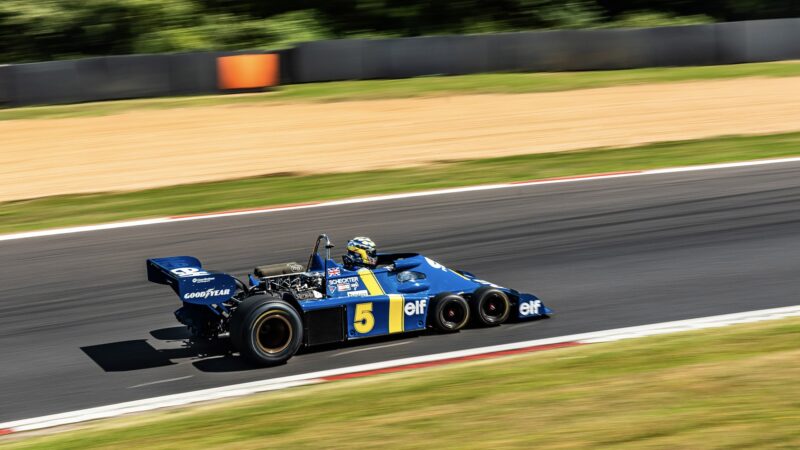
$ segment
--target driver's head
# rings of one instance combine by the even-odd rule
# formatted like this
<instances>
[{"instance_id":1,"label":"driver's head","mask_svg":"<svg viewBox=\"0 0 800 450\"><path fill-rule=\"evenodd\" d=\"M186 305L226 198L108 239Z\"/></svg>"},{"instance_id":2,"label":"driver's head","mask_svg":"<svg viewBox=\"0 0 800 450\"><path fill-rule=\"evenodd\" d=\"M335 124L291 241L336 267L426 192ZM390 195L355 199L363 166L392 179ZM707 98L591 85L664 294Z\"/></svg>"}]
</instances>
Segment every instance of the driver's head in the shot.
<instances>
[{"instance_id":1,"label":"driver's head","mask_svg":"<svg viewBox=\"0 0 800 450\"><path fill-rule=\"evenodd\" d=\"M375 243L369 237L356 237L347 242L347 253L343 257L343 261L346 267L351 268L358 268L362 267L373 268L377 266L377 252Z\"/></svg>"}]
</instances>

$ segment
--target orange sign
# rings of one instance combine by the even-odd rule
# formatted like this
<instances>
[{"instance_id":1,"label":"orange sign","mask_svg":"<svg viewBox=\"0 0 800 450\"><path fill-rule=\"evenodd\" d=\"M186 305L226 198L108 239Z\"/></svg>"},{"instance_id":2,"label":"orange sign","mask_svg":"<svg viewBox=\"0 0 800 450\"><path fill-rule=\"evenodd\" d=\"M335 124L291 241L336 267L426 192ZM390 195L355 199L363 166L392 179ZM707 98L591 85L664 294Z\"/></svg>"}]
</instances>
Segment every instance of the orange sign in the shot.
<instances>
[{"instance_id":1,"label":"orange sign","mask_svg":"<svg viewBox=\"0 0 800 450\"><path fill-rule=\"evenodd\" d=\"M274 86L279 84L279 56L275 54L247 54L222 57L217 58L218 84L219 88L224 90L233 89L248 89Z\"/></svg>"}]
</instances>

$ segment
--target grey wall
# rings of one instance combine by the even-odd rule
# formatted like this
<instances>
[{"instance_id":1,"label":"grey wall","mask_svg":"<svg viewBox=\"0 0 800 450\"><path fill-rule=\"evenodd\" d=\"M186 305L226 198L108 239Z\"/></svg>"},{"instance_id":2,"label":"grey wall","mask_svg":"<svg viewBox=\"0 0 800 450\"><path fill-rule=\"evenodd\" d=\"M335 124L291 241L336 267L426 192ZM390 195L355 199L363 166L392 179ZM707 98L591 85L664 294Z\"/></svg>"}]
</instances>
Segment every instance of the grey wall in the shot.
<instances>
[{"instance_id":1,"label":"grey wall","mask_svg":"<svg viewBox=\"0 0 800 450\"><path fill-rule=\"evenodd\" d=\"M11 66L5 65L0 65L0 107L10 104L11 100Z\"/></svg>"},{"instance_id":2,"label":"grey wall","mask_svg":"<svg viewBox=\"0 0 800 450\"><path fill-rule=\"evenodd\" d=\"M358 79L389 79L441 74L452 75L488 72L605 70L648 67L706 65L800 59L800 19L770 20L642 29L567 30L458 36L440 36L375 40L356 39L309 42L280 52L281 84ZM76 60L0 66L0 105L20 105L66 103L131 98L217 93L216 57L238 53L263 53L255 52L206 52L175 54L100 57Z\"/></svg>"},{"instance_id":3,"label":"grey wall","mask_svg":"<svg viewBox=\"0 0 800 450\"><path fill-rule=\"evenodd\" d=\"M218 92L217 83L216 63L217 53L192 53L176 54L170 55L168 62L169 67L170 91L172 95L184 95L214 93Z\"/></svg>"},{"instance_id":4,"label":"grey wall","mask_svg":"<svg viewBox=\"0 0 800 450\"><path fill-rule=\"evenodd\" d=\"M800 19L777 19L771 20L642 29L567 30L462 36L445 36L376 40L338 40L302 43L295 50L292 63L292 78L294 82L310 82L354 79L399 78L438 74L449 75L501 71L561 71L606 70L648 67L706 65L769 61L800 58Z\"/></svg>"},{"instance_id":5,"label":"grey wall","mask_svg":"<svg viewBox=\"0 0 800 450\"><path fill-rule=\"evenodd\" d=\"M82 100L88 101L161 96L172 93L170 75L170 55L143 55L139 56L118 56L83 59L76 61L77 76L82 88Z\"/></svg>"},{"instance_id":6,"label":"grey wall","mask_svg":"<svg viewBox=\"0 0 800 450\"><path fill-rule=\"evenodd\" d=\"M217 57L235 54L240 52L199 52L193 53L141 55L98 57L74 60L0 66L0 105L17 106L43 104L73 103L93 101L181 95L218 93L216 61ZM282 76L282 81L289 81Z\"/></svg>"},{"instance_id":7,"label":"grey wall","mask_svg":"<svg viewBox=\"0 0 800 450\"><path fill-rule=\"evenodd\" d=\"M7 78L9 85L9 104L14 105L20 105L54 103L69 103L82 101L81 86L77 76L76 61L54 61L48 62L14 65L7 67L8 71Z\"/></svg>"}]
</instances>

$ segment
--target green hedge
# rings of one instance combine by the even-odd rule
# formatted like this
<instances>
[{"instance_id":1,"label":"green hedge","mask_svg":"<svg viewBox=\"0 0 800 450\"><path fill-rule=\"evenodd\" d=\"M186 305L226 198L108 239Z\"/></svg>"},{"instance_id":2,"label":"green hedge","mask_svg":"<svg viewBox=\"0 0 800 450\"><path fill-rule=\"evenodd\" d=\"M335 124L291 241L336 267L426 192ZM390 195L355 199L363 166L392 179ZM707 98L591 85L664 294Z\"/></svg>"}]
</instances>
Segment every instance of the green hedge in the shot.
<instances>
[{"instance_id":1,"label":"green hedge","mask_svg":"<svg viewBox=\"0 0 800 450\"><path fill-rule=\"evenodd\" d=\"M538 29L622 26L652 26L716 21L796 16L800 14L800 4L795 0L720 0L704 2L688 2L680 0L505 0L489 2L482 0L273 0L269 1L253 0L3 0L0 4L0 63L71 58L79 56L196 50L222 50L274 48L301 41L343 37L366 37L408 36L453 33L476 33Z\"/></svg>"}]
</instances>

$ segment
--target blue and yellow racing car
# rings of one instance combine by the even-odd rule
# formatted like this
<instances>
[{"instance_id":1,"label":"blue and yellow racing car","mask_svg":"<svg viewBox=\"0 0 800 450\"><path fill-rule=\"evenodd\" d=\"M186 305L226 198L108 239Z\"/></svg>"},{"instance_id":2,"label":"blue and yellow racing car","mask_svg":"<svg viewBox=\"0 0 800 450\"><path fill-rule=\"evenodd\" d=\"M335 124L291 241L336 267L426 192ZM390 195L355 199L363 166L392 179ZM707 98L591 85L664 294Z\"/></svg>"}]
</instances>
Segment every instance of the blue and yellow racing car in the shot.
<instances>
[{"instance_id":1,"label":"blue and yellow racing car","mask_svg":"<svg viewBox=\"0 0 800 450\"><path fill-rule=\"evenodd\" d=\"M471 322L480 326L497 326L508 320L523 320L547 317L551 312L536 296L507 288L479 279L470 273L448 268L422 255L414 253L377 254L371 239L359 238L350 241L342 265L331 259L332 244L325 234L318 237L307 264L289 263L256 267L247 284L230 275L204 269L198 259L188 256L147 259L148 281L170 286L184 303L175 313L177 320L188 327L194 336L212 339L229 332L232 345L243 355L258 365L274 365L284 363L302 347L341 342L370 337L423 330L429 328L444 332L456 332ZM324 247L324 257L319 253L321 243Z\"/></svg>"}]
</instances>

